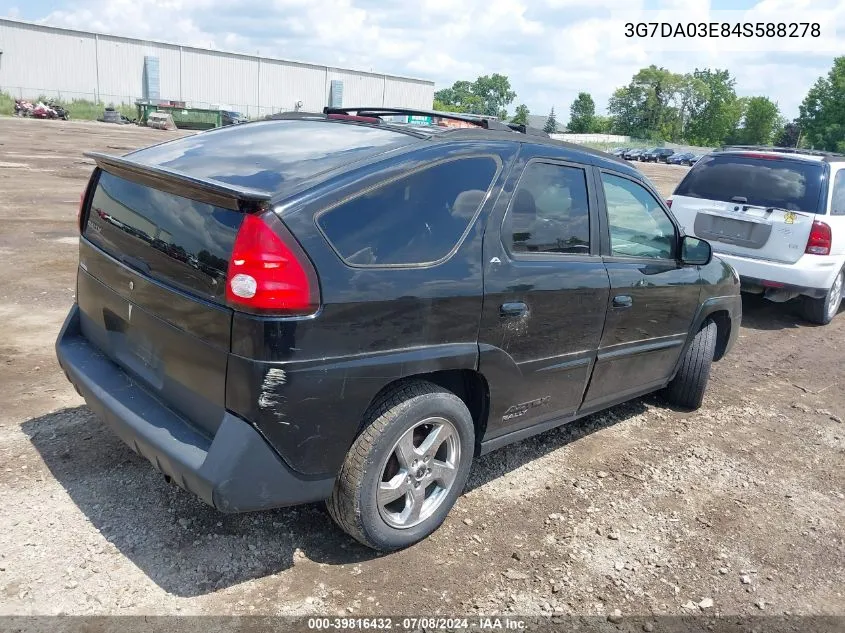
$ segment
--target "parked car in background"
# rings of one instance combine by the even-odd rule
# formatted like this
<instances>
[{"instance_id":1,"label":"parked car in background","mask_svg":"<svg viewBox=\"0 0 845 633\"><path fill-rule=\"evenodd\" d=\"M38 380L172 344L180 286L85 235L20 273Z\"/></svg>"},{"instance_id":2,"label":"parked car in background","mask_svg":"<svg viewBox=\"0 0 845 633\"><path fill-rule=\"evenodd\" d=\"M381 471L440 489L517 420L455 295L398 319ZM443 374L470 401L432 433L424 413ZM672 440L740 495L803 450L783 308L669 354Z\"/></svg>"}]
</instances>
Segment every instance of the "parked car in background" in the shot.
<instances>
[{"instance_id":1,"label":"parked car in background","mask_svg":"<svg viewBox=\"0 0 845 633\"><path fill-rule=\"evenodd\" d=\"M615 156L623 156L628 150L629 152L629 148L614 148L610 153Z\"/></svg>"},{"instance_id":2,"label":"parked car in background","mask_svg":"<svg viewBox=\"0 0 845 633\"><path fill-rule=\"evenodd\" d=\"M637 159L641 162L650 162L652 154L658 149L656 148L649 148L644 150L638 155Z\"/></svg>"},{"instance_id":3,"label":"parked car in background","mask_svg":"<svg viewBox=\"0 0 845 633\"><path fill-rule=\"evenodd\" d=\"M242 512L326 500L331 517L358 541L378 550L396 550L423 539L439 527L464 488L474 457L657 389L672 404L695 410L702 402L712 362L724 357L738 336L741 313L738 279L702 239L686 236L649 180L635 168L605 153L554 141L541 131L515 130L493 119L469 129L386 123L378 116L402 110L327 109L326 115L254 122L185 137L120 156L89 154L97 164L81 201L76 299L57 340L58 363L90 407L129 445L172 481L223 512ZM169 239L166 253L127 233L126 227ZM121 225L104 221L99 212L121 217Z\"/></svg>"},{"instance_id":4,"label":"parked car in background","mask_svg":"<svg viewBox=\"0 0 845 633\"><path fill-rule=\"evenodd\" d=\"M227 110L221 110L222 125L225 126L249 122L249 118L239 112Z\"/></svg>"},{"instance_id":5,"label":"parked car in background","mask_svg":"<svg viewBox=\"0 0 845 633\"><path fill-rule=\"evenodd\" d=\"M686 159L682 160L681 164L691 166L696 164L703 156L702 154L697 154L693 153Z\"/></svg>"},{"instance_id":6,"label":"parked car in background","mask_svg":"<svg viewBox=\"0 0 845 633\"><path fill-rule=\"evenodd\" d=\"M665 158L673 154L674 150L667 148L652 148L641 154L639 160L646 162L665 162Z\"/></svg>"},{"instance_id":7,"label":"parked car in background","mask_svg":"<svg viewBox=\"0 0 845 633\"><path fill-rule=\"evenodd\" d=\"M660 162L667 163L669 158L676 152L670 148L661 148L656 150L651 154L655 162Z\"/></svg>"},{"instance_id":8,"label":"parked car in background","mask_svg":"<svg viewBox=\"0 0 845 633\"><path fill-rule=\"evenodd\" d=\"M671 209L687 233L711 241L715 252L738 271L744 291L760 294L777 303L800 297L804 317L813 323L827 324L834 318L841 304L845 271L845 156L790 148L760 147L731 147L709 154L697 161L670 198Z\"/></svg>"},{"instance_id":9,"label":"parked car in background","mask_svg":"<svg viewBox=\"0 0 845 633\"><path fill-rule=\"evenodd\" d=\"M668 157L666 162L669 164L674 164L678 165L682 164L682 161L686 159L690 158L694 155L690 152L678 152L680 153L675 153Z\"/></svg>"},{"instance_id":10,"label":"parked car in background","mask_svg":"<svg viewBox=\"0 0 845 633\"><path fill-rule=\"evenodd\" d=\"M627 151L623 154L623 159L630 161L636 161L642 152L646 151L641 148L634 148Z\"/></svg>"}]
</instances>

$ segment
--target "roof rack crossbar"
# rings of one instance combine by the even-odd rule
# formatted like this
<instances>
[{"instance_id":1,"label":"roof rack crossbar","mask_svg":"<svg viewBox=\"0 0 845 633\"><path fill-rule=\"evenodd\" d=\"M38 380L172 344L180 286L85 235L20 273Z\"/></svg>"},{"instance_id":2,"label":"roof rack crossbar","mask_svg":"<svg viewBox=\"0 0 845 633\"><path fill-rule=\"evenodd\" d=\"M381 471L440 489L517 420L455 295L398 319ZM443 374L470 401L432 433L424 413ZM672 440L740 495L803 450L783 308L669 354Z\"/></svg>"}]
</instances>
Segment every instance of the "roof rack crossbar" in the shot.
<instances>
[{"instance_id":1,"label":"roof rack crossbar","mask_svg":"<svg viewBox=\"0 0 845 633\"><path fill-rule=\"evenodd\" d=\"M327 115L336 114L348 115L353 112L360 116L402 115L421 116L459 121L474 124L485 129L496 131L522 131L502 122L497 117L465 113L452 113L433 110L373 106L371 107L351 107L347 108L325 107L322 112Z\"/></svg>"},{"instance_id":2,"label":"roof rack crossbar","mask_svg":"<svg viewBox=\"0 0 845 633\"><path fill-rule=\"evenodd\" d=\"M508 126L511 129L530 136L536 136L540 137L551 138L549 134L543 130L535 127L531 127L525 124L521 124L509 123Z\"/></svg>"}]
</instances>

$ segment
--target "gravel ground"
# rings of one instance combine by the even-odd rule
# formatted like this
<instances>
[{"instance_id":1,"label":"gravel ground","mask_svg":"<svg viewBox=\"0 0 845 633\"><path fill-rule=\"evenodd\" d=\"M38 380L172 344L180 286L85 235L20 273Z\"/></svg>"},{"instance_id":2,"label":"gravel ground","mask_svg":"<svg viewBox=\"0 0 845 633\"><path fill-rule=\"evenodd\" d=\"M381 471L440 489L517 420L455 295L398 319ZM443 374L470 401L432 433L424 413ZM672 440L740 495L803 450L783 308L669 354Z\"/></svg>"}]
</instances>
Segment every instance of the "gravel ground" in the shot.
<instances>
[{"instance_id":1,"label":"gravel ground","mask_svg":"<svg viewBox=\"0 0 845 633\"><path fill-rule=\"evenodd\" d=\"M733 353L715 366L704 408L692 414L673 411L655 397L640 399L477 459L467 490L440 531L413 548L387 556L373 555L336 529L320 505L238 516L223 516L171 485L113 436L86 408L59 370L52 353L55 337L72 300L76 260L75 215L79 194L92 167L82 150L124 152L177 134L124 126L0 118L0 307L5 336L0 344L0 614L524 614L634 615L689 614L845 614L845 507L843 359L844 316L826 328L806 325L791 307L745 298L742 332ZM642 168L667 196L687 168L647 164Z\"/></svg>"}]
</instances>

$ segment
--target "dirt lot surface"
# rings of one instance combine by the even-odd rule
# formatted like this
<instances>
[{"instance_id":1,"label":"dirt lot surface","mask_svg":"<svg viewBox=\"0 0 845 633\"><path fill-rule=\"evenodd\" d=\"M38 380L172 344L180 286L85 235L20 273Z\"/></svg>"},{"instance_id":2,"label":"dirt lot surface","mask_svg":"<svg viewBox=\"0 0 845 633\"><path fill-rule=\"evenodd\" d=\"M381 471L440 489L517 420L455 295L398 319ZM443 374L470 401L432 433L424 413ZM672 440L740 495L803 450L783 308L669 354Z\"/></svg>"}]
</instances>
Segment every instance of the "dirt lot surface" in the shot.
<instances>
[{"instance_id":1,"label":"dirt lot surface","mask_svg":"<svg viewBox=\"0 0 845 633\"><path fill-rule=\"evenodd\" d=\"M73 298L78 245L74 223L79 195L93 165L81 152L95 150L121 153L177 134L103 124L49 122L0 118L0 317L3 327L0 361L0 614L477 614L672 614L845 614L845 343L845 314L828 327L808 326L790 308L746 298L740 339L732 354L715 366L704 408L692 414L673 411L655 397L641 399L477 459L467 489L442 528L424 543L392 555L376 556L337 530L321 505L240 516L222 516L168 483L90 413L59 371L52 347ZM667 196L686 168L649 164L644 170Z\"/></svg>"}]
</instances>

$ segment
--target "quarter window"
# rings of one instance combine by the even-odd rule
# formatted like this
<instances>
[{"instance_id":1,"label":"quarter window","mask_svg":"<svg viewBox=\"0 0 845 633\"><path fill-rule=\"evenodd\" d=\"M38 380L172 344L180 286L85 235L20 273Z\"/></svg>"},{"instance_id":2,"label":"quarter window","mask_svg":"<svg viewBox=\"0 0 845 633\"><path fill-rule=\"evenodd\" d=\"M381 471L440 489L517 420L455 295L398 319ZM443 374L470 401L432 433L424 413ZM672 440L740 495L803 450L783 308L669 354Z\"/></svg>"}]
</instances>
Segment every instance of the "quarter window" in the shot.
<instances>
[{"instance_id":1,"label":"quarter window","mask_svg":"<svg viewBox=\"0 0 845 633\"><path fill-rule=\"evenodd\" d=\"M436 262L447 256L465 233L483 202L498 170L498 162L490 157L473 157L444 162L412 173L381 186L341 204L320 215L317 222L327 239L347 263L360 266L411 265Z\"/></svg>"},{"instance_id":2,"label":"quarter window","mask_svg":"<svg viewBox=\"0 0 845 633\"><path fill-rule=\"evenodd\" d=\"M831 215L845 215L845 169L840 169L835 176L831 197Z\"/></svg>"},{"instance_id":3,"label":"quarter window","mask_svg":"<svg viewBox=\"0 0 845 633\"><path fill-rule=\"evenodd\" d=\"M503 239L511 253L545 253L588 254L590 249L589 207L585 173L583 169L546 163L530 163L522 174L503 225Z\"/></svg>"},{"instance_id":4,"label":"quarter window","mask_svg":"<svg viewBox=\"0 0 845 633\"><path fill-rule=\"evenodd\" d=\"M651 193L644 187L628 179L605 173L601 175L606 201L610 232L612 254L618 256L626 256L669 259L673 258L676 240L675 226L666 213Z\"/></svg>"}]
</instances>

